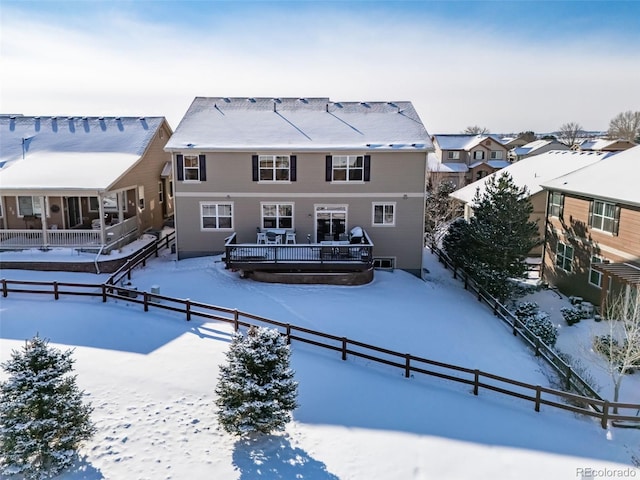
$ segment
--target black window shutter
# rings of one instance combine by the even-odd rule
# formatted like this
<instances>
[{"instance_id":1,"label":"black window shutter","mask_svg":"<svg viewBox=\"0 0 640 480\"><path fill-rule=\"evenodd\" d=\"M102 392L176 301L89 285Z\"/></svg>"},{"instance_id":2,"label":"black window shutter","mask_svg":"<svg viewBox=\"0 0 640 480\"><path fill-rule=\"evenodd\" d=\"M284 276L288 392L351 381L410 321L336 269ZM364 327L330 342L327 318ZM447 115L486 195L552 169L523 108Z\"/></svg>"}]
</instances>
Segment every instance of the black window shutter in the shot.
<instances>
[{"instance_id":1,"label":"black window shutter","mask_svg":"<svg viewBox=\"0 0 640 480\"><path fill-rule=\"evenodd\" d=\"M255 182L259 181L259 168L258 155L252 155L252 180Z\"/></svg>"},{"instance_id":2,"label":"black window shutter","mask_svg":"<svg viewBox=\"0 0 640 480\"><path fill-rule=\"evenodd\" d=\"M331 154L326 156L325 171L325 180L329 183L332 179L332 158Z\"/></svg>"},{"instance_id":3,"label":"black window shutter","mask_svg":"<svg viewBox=\"0 0 640 480\"><path fill-rule=\"evenodd\" d=\"M291 155L290 158L290 181L296 181L297 179L297 156L295 155Z\"/></svg>"},{"instance_id":4,"label":"black window shutter","mask_svg":"<svg viewBox=\"0 0 640 480\"><path fill-rule=\"evenodd\" d=\"M364 158L364 181L366 182L370 181L371 156L369 155L365 155Z\"/></svg>"},{"instance_id":5,"label":"black window shutter","mask_svg":"<svg viewBox=\"0 0 640 480\"><path fill-rule=\"evenodd\" d=\"M615 208L614 218L614 222L612 234L617 237L619 231L620 213L621 209L620 205L616 205Z\"/></svg>"},{"instance_id":6,"label":"black window shutter","mask_svg":"<svg viewBox=\"0 0 640 480\"><path fill-rule=\"evenodd\" d=\"M560 205L559 218L562 219L564 218L563 213L564 215L564 210L565 194L563 193L561 194L560 195Z\"/></svg>"},{"instance_id":7,"label":"black window shutter","mask_svg":"<svg viewBox=\"0 0 640 480\"><path fill-rule=\"evenodd\" d=\"M589 203L589 209L588 222L588 226L591 227L593 226L593 218L594 202L592 199Z\"/></svg>"},{"instance_id":8,"label":"black window shutter","mask_svg":"<svg viewBox=\"0 0 640 480\"><path fill-rule=\"evenodd\" d=\"M200 155L199 156L199 169L200 181L206 181L206 155L202 154Z\"/></svg>"},{"instance_id":9,"label":"black window shutter","mask_svg":"<svg viewBox=\"0 0 640 480\"><path fill-rule=\"evenodd\" d=\"M177 180L179 181L183 181L184 179L183 159L183 155L182 154L178 154L176 155L177 175Z\"/></svg>"}]
</instances>

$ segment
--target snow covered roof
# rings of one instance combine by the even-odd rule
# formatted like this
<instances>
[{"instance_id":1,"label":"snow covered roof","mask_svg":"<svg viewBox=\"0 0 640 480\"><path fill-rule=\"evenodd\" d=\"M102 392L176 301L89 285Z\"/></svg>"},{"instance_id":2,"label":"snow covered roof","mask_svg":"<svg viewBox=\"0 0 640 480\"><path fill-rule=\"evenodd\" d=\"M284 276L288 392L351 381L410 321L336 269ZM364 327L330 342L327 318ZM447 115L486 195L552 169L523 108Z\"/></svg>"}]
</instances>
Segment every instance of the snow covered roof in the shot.
<instances>
[{"instance_id":1,"label":"snow covered roof","mask_svg":"<svg viewBox=\"0 0 640 480\"><path fill-rule=\"evenodd\" d=\"M490 135L470 134L438 134L434 136L435 140L441 150L469 150L487 138L490 138L502 145L502 141L499 137L489 134Z\"/></svg>"},{"instance_id":2,"label":"snow covered roof","mask_svg":"<svg viewBox=\"0 0 640 480\"><path fill-rule=\"evenodd\" d=\"M196 97L166 146L166 151L179 151L189 147L201 151L260 150L379 150L432 151L433 147L428 133L411 103L407 101L389 102L333 102L326 98L248 98Z\"/></svg>"},{"instance_id":3,"label":"snow covered roof","mask_svg":"<svg viewBox=\"0 0 640 480\"><path fill-rule=\"evenodd\" d=\"M437 156L433 153L429 153L427 156L427 160L428 168L430 172L452 173L464 173L468 171L468 167L465 163L459 162L442 163Z\"/></svg>"},{"instance_id":4,"label":"snow covered roof","mask_svg":"<svg viewBox=\"0 0 640 480\"><path fill-rule=\"evenodd\" d=\"M599 152L581 152L566 150L554 150L537 155L525 158L464 187L452 193L451 196L466 203L472 202L478 188L483 193L487 182L491 177L505 173L509 173L516 185L520 187L526 186L530 196L543 190L542 183L565 174L595 163L603 159L607 155Z\"/></svg>"},{"instance_id":5,"label":"snow covered roof","mask_svg":"<svg viewBox=\"0 0 640 480\"><path fill-rule=\"evenodd\" d=\"M632 205L640 206L640 190L639 186L640 172L640 145L622 152L603 154L599 152L582 152L601 155L602 160L598 162L580 169L553 179L545 180L541 186L551 190L577 194Z\"/></svg>"},{"instance_id":6,"label":"snow covered roof","mask_svg":"<svg viewBox=\"0 0 640 480\"><path fill-rule=\"evenodd\" d=\"M141 158L163 122L165 117L50 117L12 116L0 115L0 185L3 190L106 190L135 164Z\"/></svg>"},{"instance_id":7,"label":"snow covered roof","mask_svg":"<svg viewBox=\"0 0 640 480\"><path fill-rule=\"evenodd\" d=\"M580 149L585 150L592 150L597 151L608 150L613 147L617 150L623 150L626 148L630 148L635 145L635 143L620 139L611 140L609 139L597 138L599 139L588 139L579 144Z\"/></svg>"}]
</instances>

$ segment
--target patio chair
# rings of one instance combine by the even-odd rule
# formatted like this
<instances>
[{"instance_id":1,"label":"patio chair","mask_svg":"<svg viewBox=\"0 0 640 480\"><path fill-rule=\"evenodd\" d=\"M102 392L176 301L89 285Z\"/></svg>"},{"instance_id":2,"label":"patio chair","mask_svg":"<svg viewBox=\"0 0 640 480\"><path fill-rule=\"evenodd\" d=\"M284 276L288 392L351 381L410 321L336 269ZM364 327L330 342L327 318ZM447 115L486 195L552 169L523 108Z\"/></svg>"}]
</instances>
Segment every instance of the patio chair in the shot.
<instances>
[{"instance_id":1,"label":"patio chair","mask_svg":"<svg viewBox=\"0 0 640 480\"><path fill-rule=\"evenodd\" d=\"M281 236L271 231L267 231L266 234L266 243L269 244L281 244Z\"/></svg>"},{"instance_id":2,"label":"patio chair","mask_svg":"<svg viewBox=\"0 0 640 480\"><path fill-rule=\"evenodd\" d=\"M296 235L295 231L291 232L287 232L286 235L285 243L288 244L295 244L296 242Z\"/></svg>"}]
</instances>

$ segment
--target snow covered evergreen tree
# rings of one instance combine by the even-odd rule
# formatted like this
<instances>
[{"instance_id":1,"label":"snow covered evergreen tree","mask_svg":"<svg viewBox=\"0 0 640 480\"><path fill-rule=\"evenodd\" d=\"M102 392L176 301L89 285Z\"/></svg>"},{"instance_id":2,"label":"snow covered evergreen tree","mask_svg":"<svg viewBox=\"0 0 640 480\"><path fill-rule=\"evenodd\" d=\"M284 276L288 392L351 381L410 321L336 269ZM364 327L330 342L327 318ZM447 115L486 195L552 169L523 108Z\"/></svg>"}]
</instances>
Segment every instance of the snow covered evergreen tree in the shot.
<instances>
[{"instance_id":1,"label":"snow covered evergreen tree","mask_svg":"<svg viewBox=\"0 0 640 480\"><path fill-rule=\"evenodd\" d=\"M73 368L72 350L62 351L49 346L47 341L37 336L27 342L22 350L13 350L10 359L1 366L10 377L0 385L0 465L5 475L20 474L29 479L39 479L53 476L71 465L82 442L90 438L96 429L90 419L91 405L83 402L84 393L77 388L75 375L69 375Z\"/></svg>"},{"instance_id":2,"label":"snow covered evergreen tree","mask_svg":"<svg viewBox=\"0 0 640 480\"><path fill-rule=\"evenodd\" d=\"M291 418L291 412L296 408L297 384L294 380L294 372L290 367L290 349L285 340L276 329L251 327L245 336L238 332L234 336L227 357L228 363L220 367L220 373L216 390L219 422L228 433L243 435L254 433L269 433L283 430Z\"/></svg>"},{"instance_id":3,"label":"snow covered evergreen tree","mask_svg":"<svg viewBox=\"0 0 640 480\"><path fill-rule=\"evenodd\" d=\"M531 249L539 243L537 224L528 220L533 209L527 194L527 189L518 187L507 172L503 172L492 176L486 181L484 193L477 191L472 204L474 215L470 220L467 228L455 228L442 242L448 254L456 263L464 268L490 293L503 302L513 294L513 285L510 279L524 277L526 272L525 258Z\"/></svg>"}]
</instances>

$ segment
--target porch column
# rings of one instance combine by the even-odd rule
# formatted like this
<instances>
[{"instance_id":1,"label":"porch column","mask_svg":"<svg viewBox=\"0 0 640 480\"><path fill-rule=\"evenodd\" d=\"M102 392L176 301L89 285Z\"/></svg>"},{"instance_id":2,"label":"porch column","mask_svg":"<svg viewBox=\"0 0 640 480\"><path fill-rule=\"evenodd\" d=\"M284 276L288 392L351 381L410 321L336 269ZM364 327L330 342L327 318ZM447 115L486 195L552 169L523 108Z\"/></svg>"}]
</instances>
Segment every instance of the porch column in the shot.
<instances>
[{"instance_id":1,"label":"porch column","mask_svg":"<svg viewBox=\"0 0 640 480\"><path fill-rule=\"evenodd\" d=\"M106 237L104 217L105 215L103 200L104 193L99 191L98 196L98 207L100 223L100 237L101 245L106 245Z\"/></svg>"},{"instance_id":2,"label":"porch column","mask_svg":"<svg viewBox=\"0 0 640 480\"><path fill-rule=\"evenodd\" d=\"M43 234L43 247L46 248L49 246L48 228L47 221L47 204L45 196L40 196L41 212L41 223Z\"/></svg>"},{"instance_id":3,"label":"porch column","mask_svg":"<svg viewBox=\"0 0 640 480\"><path fill-rule=\"evenodd\" d=\"M118 223L121 224L124 222L124 214L125 192L121 191L116 194L117 203Z\"/></svg>"},{"instance_id":4,"label":"porch column","mask_svg":"<svg viewBox=\"0 0 640 480\"><path fill-rule=\"evenodd\" d=\"M600 312L602 318L606 318L607 300L610 280L609 279L609 273L605 271L601 273L603 274L601 287Z\"/></svg>"}]
</instances>

